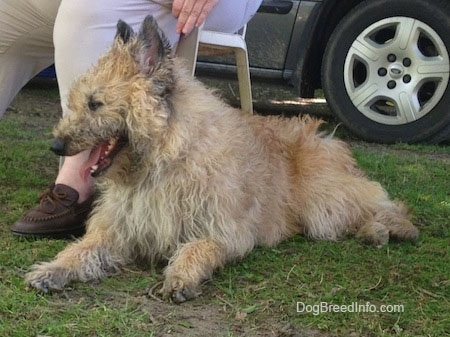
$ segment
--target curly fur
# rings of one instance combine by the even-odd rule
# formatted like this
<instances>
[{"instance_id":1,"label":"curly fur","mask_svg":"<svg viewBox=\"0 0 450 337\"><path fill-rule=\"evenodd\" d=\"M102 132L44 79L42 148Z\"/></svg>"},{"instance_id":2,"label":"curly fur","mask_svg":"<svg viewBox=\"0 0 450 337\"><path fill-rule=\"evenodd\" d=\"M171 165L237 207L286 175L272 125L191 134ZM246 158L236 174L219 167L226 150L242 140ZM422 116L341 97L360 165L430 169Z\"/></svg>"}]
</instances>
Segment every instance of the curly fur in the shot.
<instances>
[{"instance_id":1,"label":"curly fur","mask_svg":"<svg viewBox=\"0 0 450 337\"><path fill-rule=\"evenodd\" d=\"M318 132L321 121L307 116L290 119L249 115L227 105L202 84L185 73L181 60L173 58L163 36L153 19L148 17L137 35L122 21L118 26L118 34L112 47L88 73L74 83L68 104L73 113L64 118L55 129L54 136L64 142L67 155L94 148L101 142L119 135L127 137L128 143L115 157L111 166L98 180L100 196L87 224L87 233L83 239L67 247L53 262L36 265L27 276L27 283L43 291L62 289L69 281L97 279L118 272L121 266L136 259L158 260L165 258L168 262L162 293L178 303L198 295L201 281L211 276L214 269L249 252L257 245L272 246L289 237L301 233L317 239L337 240L347 235L355 235L364 241L378 246L387 243L390 237L411 240L418 238L418 231L407 218L406 208L400 203L391 201L379 183L368 180L357 166L346 144Z\"/></svg>"}]
</instances>

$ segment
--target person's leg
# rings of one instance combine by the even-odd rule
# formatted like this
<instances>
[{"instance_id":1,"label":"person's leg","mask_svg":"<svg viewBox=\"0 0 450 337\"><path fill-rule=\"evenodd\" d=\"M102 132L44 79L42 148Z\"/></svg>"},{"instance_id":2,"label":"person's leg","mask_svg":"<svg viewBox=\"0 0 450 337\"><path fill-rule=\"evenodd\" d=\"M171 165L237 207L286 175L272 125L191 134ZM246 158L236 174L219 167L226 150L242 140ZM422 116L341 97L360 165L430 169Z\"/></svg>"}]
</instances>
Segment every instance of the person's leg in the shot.
<instances>
[{"instance_id":1,"label":"person's leg","mask_svg":"<svg viewBox=\"0 0 450 337\"><path fill-rule=\"evenodd\" d=\"M205 22L204 29L214 31L229 33L235 33L246 24L247 24L257 11L263 0L220 0L216 6L210 12Z\"/></svg>"},{"instance_id":2,"label":"person's leg","mask_svg":"<svg viewBox=\"0 0 450 337\"><path fill-rule=\"evenodd\" d=\"M22 87L33 77L42 70L49 66L53 63L54 53L52 35L54 22L60 1L58 0L41 0L37 1L29 0L0 0L0 118Z\"/></svg>"}]
</instances>

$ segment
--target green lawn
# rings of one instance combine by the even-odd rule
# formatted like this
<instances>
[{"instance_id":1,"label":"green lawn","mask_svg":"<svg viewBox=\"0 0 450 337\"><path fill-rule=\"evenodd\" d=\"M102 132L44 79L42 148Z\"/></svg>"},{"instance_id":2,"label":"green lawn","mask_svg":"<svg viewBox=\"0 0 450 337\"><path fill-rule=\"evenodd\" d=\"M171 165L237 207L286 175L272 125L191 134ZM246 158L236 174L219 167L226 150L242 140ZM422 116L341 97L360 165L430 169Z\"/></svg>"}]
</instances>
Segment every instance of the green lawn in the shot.
<instances>
[{"instance_id":1,"label":"green lawn","mask_svg":"<svg viewBox=\"0 0 450 337\"><path fill-rule=\"evenodd\" d=\"M287 241L272 249L258 248L243 260L227 266L203 287L204 297L180 306L161 302L146 295L149 289L161 279L162 266L144 268L132 266L117 277L92 284L75 284L64 293L43 296L25 287L23 277L28 267L38 261L49 260L66 245L66 241L51 240L31 241L16 239L9 234L10 226L26 210L35 205L37 196L54 178L59 160L48 151L51 135L51 125L58 116L31 115L10 111L0 125L0 336L261 336L448 336L450 329L450 229L450 146L404 145L381 146L352 141L352 148L357 160L373 179L379 180L393 197L407 201L411 209L414 222L421 230L420 239L415 243L391 243L380 249L365 246L352 239L336 243L312 241L300 236ZM343 305L349 311L353 303L379 312L330 312L331 305ZM27 93L35 98L39 107L39 100L57 100L57 94L39 91ZM395 304L402 312L380 312L382 308L393 309ZM312 312L325 306L328 312Z\"/></svg>"}]
</instances>

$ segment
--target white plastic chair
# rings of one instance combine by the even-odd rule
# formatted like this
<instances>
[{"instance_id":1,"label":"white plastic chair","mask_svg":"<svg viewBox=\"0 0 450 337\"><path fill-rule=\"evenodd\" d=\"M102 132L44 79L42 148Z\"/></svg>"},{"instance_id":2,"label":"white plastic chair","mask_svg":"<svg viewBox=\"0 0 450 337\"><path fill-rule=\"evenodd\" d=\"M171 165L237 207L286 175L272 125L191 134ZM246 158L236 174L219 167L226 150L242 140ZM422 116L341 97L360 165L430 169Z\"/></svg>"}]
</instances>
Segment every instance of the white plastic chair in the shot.
<instances>
[{"instance_id":1,"label":"white plastic chair","mask_svg":"<svg viewBox=\"0 0 450 337\"><path fill-rule=\"evenodd\" d=\"M204 46L221 51L234 52L236 59L237 73L241 105L242 110L253 113L253 108L250 76L247 46L245 41L246 25L239 32L233 34L204 30L203 27L197 28L187 36L183 36L179 42L176 51L177 56L185 58L188 62L188 66L192 76L194 76L198 51L201 46Z\"/></svg>"}]
</instances>

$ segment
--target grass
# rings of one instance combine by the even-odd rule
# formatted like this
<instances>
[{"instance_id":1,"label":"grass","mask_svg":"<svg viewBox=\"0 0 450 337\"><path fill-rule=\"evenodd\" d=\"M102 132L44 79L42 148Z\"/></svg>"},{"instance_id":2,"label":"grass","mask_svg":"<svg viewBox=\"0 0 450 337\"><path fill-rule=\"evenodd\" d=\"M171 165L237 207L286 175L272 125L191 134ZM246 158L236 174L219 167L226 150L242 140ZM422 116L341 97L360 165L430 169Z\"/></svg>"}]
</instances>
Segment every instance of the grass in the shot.
<instances>
[{"instance_id":1,"label":"grass","mask_svg":"<svg viewBox=\"0 0 450 337\"><path fill-rule=\"evenodd\" d=\"M90 284L77 284L63 293L44 296L26 288L22 280L26 270L34 262L49 260L66 245L67 241L55 240L28 241L11 237L9 230L11 224L26 210L35 205L37 196L54 178L59 160L48 151L51 126L59 115L48 117L33 109L40 106L39 102L57 100L54 91L30 90L18 98L18 109L9 113L0 123L0 252L0 336L223 336L297 336L349 336L446 336L450 330L450 276L448 270L450 258L449 238L450 200L450 150L450 146L407 145L401 144L389 146L352 142L353 153L370 177L381 182L393 197L407 201L412 211L414 221L422 231L417 243L391 243L380 249L367 247L352 239L336 243L312 241L300 236L291 239L272 249L258 248L244 259L227 266L215 274L213 280L204 286L204 296L195 301L179 306L159 302L146 296L147 290L161 278L161 266L145 269L132 266L117 277ZM379 309L384 305L402 305L404 312L328 312L317 314L311 311L322 303L350 306L355 303ZM36 100L30 108L21 108L20 100ZM309 308L309 312L296 312L303 304Z\"/></svg>"}]
</instances>

